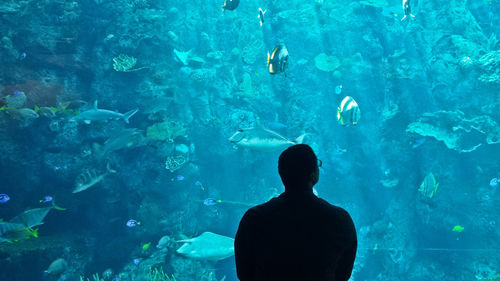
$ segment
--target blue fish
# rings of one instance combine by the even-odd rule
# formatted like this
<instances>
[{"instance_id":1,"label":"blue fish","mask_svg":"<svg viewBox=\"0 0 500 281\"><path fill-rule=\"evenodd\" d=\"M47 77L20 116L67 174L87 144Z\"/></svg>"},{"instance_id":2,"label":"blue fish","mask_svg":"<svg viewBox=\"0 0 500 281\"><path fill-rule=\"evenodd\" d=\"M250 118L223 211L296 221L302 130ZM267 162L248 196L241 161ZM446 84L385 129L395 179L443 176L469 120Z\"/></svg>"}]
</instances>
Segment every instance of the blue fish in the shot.
<instances>
[{"instance_id":1,"label":"blue fish","mask_svg":"<svg viewBox=\"0 0 500 281\"><path fill-rule=\"evenodd\" d=\"M418 148L420 146L425 143L426 139L424 138L418 138L420 139L416 139L413 144L412 147L412 149Z\"/></svg>"},{"instance_id":2,"label":"blue fish","mask_svg":"<svg viewBox=\"0 0 500 281\"><path fill-rule=\"evenodd\" d=\"M171 180L174 181L182 181L186 178L185 177L181 175L177 175L176 177Z\"/></svg>"},{"instance_id":3,"label":"blue fish","mask_svg":"<svg viewBox=\"0 0 500 281\"><path fill-rule=\"evenodd\" d=\"M490 186L492 187L496 187L498 184L498 179L496 178L494 178L490 180Z\"/></svg>"},{"instance_id":4,"label":"blue fish","mask_svg":"<svg viewBox=\"0 0 500 281\"><path fill-rule=\"evenodd\" d=\"M127 227L134 227L141 224L141 223L136 220L132 219L131 219L127 221L126 224Z\"/></svg>"},{"instance_id":5,"label":"blue fish","mask_svg":"<svg viewBox=\"0 0 500 281\"><path fill-rule=\"evenodd\" d=\"M16 90L13 92L13 96L19 96L24 94L22 91Z\"/></svg>"},{"instance_id":6,"label":"blue fish","mask_svg":"<svg viewBox=\"0 0 500 281\"><path fill-rule=\"evenodd\" d=\"M203 201L203 203L204 205L209 206L213 206L217 204L222 202L223 201L212 198L208 198Z\"/></svg>"},{"instance_id":7,"label":"blue fish","mask_svg":"<svg viewBox=\"0 0 500 281\"><path fill-rule=\"evenodd\" d=\"M203 185L200 181L196 181L195 184L198 188L199 187L203 190L204 190L204 186Z\"/></svg>"},{"instance_id":8,"label":"blue fish","mask_svg":"<svg viewBox=\"0 0 500 281\"><path fill-rule=\"evenodd\" d=\"M140 259L139 258L135 258L133 261L135 265L139 265L140 261Z\"/></svg>"},{"instance_id":9,"label":"blue fish","mask_svg":"<svg viewBox=\"0 0 500 281\"><path fill-rule=\"evenodd\" d=\"M335 88L335 93L336 95L340 95L342 93L342 89L343 87L341 83L339 86L338 84Z\"/></svg>"},{"instance_id":10,"label":"blue fish","mask_svg":"<svg viewBox=\"0 0 500 281\"><path fill-rule=\"evenodd\" d=\"M10 199L10 197L6 194L0 194L0 203L5 203L9 201Z\"/></svg>"},{"instance_id":11,"label":"blue fish","mask_svg":"<svg viewBox=\"0 0 500 281\"><path fill-rule=\"evenodd\" d=\"M41 201L40 199L40 203L47 203L52 201L53 199L53 197L51 196L45 196Z\"/></svg>"}]
</instances>

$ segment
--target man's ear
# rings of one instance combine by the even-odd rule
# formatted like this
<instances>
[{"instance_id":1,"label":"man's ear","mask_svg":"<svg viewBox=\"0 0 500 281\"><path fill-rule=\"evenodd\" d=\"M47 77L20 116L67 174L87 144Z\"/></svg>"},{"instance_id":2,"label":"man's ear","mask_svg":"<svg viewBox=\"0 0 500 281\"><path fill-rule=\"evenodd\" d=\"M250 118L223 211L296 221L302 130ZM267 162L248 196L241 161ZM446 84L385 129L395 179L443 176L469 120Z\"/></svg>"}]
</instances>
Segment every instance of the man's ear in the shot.
<instances>
[{"instance_id":1,"label":"man's ear","mask_svg":"<svg viewBox=\"0 0 500 281\"><path fill-rule=\"evenodd\" d=\"M317 171L311 174L311 181L314 183L312 184L316 184L319 180L319 171Z\"/></svg>"}]
</instances>

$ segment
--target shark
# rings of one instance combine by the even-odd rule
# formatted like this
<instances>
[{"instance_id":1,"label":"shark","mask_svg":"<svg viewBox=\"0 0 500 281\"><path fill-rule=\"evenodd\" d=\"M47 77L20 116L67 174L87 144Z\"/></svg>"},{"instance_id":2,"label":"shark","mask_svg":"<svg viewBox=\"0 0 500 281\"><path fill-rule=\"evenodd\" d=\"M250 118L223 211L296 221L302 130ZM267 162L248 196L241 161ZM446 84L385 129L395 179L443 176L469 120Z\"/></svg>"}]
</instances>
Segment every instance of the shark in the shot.
<instances>
[{"instance_id":1,"label":"shark","mask_svg":"<svg viewBox=\"0 0 500 281\"><path fill-rule=\"evenodd\" d=\"M176 242L184 243L176 252L186 257L191 259L202 260L217 261L225 259L234 255L234 239L232 238L220 235L210 232L203 232L200 236L189 239L181 240Z\"/></svg>"},{"instance_id":2,"label":"shark","mask_svg":"<svg viewBox=\"0 0 500 281\"><path fill-rule=\"evenodd\" d=\"M273 131L260 126L250 128L240 129L229 138L229 141L240 147L245 147L256 150L269 151L274 151L281 150L293 145L302 143L304 138L306 134L303 134L294 140L290 140Z\"/></svg>"},{"instance_id":3,"label":"shark","mask_svg":"<svg viewBox=\"0 0 500 281\"><path fill-rule=\"evenodd\" d=\"M72 120L79 121L83 121L84 123L89 124L93 121L106 121L110 119L122 119L128 124L130 119L134 114L138 112L138 109L135 109L122 114L118 112L104 109L98 109L98 101L96 100L92 109L81 112L80 114L72 118Z\"/></svg>"}]
</instances>

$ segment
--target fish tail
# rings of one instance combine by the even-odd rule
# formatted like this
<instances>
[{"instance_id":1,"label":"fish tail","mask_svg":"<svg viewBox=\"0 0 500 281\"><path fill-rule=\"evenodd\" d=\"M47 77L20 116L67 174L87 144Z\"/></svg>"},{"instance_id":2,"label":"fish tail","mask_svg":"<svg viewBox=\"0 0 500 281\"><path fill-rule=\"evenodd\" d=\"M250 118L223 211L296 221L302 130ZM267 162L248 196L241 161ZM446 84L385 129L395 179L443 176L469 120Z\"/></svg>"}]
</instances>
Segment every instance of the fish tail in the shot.
<instances>
[{"instance_id":1,"label":"fish tail","mask_svg":"<svg viewBox=\"0 0 500 281\"><path fill-rule=\"evenodd\" d=\"M55 200L52 200L52 207L57 210L62 211L66 210L66 208L61 207L55 204Z\"/></svg>"},{"instance_id":2,"label":"fish tail","mask_svg":"<svg viewBox=\"0 0 500 281\"><path fill-rule=\"evenodd\" d=\"M296 138L294 142L297 144L302 144L305 136L307 135L305 133L300 136Z\"/></svg>"},{"instance_id":3,"label":"fish tail","mask_svg":"<svg viewBox=\"0 0 500 281\"><path fill-rule=\"evenodd\" d=\"M123 114L123 118L126 123L128 124L129 122L129 118L131 118L134 114L138 112L138 109L134 109L134 110L129 111Z\"/></svg>"}]
</instances>

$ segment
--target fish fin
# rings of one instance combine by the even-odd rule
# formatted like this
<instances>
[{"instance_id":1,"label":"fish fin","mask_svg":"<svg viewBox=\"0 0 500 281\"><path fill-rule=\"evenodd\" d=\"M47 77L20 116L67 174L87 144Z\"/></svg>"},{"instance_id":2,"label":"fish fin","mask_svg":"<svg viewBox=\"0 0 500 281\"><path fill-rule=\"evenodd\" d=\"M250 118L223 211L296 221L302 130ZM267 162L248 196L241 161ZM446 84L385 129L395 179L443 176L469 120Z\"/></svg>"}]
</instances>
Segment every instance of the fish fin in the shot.
<instances>
[{"instance_id":1,"label":"fish fin","mask_svg":"<svg viewBox=\"0 0 500 281\"><path fill-rule=\"evenodd\" d=\"M98 107L98 102L96 99L94 102L94 109L96 109L97 111Z\"/></svg>"},{"instance_id":2,"label":"fish fin","mask_svg":"<svg viewBox=\"0 0 500 281\"><path fill-rule=\"evenodd\" d=\"M297 144L302 144L305 136L307 135L305 133L295 139L294 142Z\"/></svg>"},{"instance_id":3,"label":"fish fin","mask_svg":"<svg viewBox=\"0 0 500 281\"><path fill-rule=\"evenodd\" d=\"M138 109L134 109L134 110L129 111L123 114L123 117L122 117L127 124L129 123L129 118L133 116L134 114L138 112Z\"/></svg>"},{"instance_id":4,"label":"fish fin","mask_svg":"<svg viewBox=\"0 0 500 281\"><path fill-rule=\"evenodd\" d=\"M269 66L270 62L270 54L268 51L267 56L267 66Z\"/></svg>"},{"instance_id":5,"label":"fish fin","mask_svg":"<svg viewBox=\"0 0 500 281\"><path fill-rule=\"evenodd\" d=\"M55 200L52 200L52 207L57 210L62 211L66 210L66 208L61 207L55 204Z\"/></svg>"}]
</instances>

